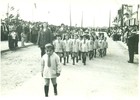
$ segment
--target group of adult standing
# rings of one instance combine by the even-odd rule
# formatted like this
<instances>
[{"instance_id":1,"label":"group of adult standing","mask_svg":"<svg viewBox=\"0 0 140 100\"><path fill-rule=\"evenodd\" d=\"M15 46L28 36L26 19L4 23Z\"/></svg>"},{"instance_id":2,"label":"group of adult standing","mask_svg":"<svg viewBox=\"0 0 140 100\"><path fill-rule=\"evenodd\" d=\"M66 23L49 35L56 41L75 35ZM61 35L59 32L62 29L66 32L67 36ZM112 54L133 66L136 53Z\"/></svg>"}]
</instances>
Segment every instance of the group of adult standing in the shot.
<instances>
[{"instance_id":1,"label":"group of adult standing","mask_svg":"<svg viewBox=\"0 0 140 100\"><path fill-rule=\"evenodd\" d=\"M139 25L134 25L132 26L117 27L115 27L111 29L109 29L108 34L114 41L121 41L127 45L128 47L128 56L129 58L128 63L134 63L134 55L139 53L138 52L139 44L138 46L139 40Z\"/></svg>"},{"instance_id":2,"label":"group of adult standing","mask_svg":"<svg viewBox=\"0 0 140 100\"><path fill-rule=\"evenodd\" d=\"M12 50L16 48L17 46L18 48L18 41L21 41L21 46L25 46L25 44L23 43L27 42L31 42L35 44L36 44L37 40L38 33L40 29L40 23L34 23L23 21L19 21L18 25L17 23L8 23L4 21L2 21L1 24L1 41L7 41L8 39L8 46L10 50Z\"/></svg>"}]
</instances>

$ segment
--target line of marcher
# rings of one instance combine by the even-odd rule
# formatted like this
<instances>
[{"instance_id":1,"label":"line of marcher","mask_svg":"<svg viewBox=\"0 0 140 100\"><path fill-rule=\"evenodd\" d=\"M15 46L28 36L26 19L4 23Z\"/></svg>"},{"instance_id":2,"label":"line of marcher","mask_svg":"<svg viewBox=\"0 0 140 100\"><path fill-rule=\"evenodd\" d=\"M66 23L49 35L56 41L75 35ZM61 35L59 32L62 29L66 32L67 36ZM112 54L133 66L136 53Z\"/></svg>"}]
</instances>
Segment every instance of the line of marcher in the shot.
<instances>
[{"instance_id":1,"label":"line of marcher","mask_svg":"<svg viewBox=\"0 0 140 100\"><path fill-rule=\"evenodd\" d=\"M86 60L88 56L90 60L97 56L97 52L99 52L99 56L101 57L106 56L108 45L107 39L104 35L103 33L96 35L96 33L91 29L81 30L83 29L77 30L76 28L71 30L71 34L64 28L64 24L61 24L61 26L59 30L55 33L55 39L53 39L53 35L51 34L51 30L48 25L48 23L43 23L41 29L38 34L37 43L40 48L41 52L41 76L44 78L45 82L44 88L45 96L48 97L50 81L50 79L52 83L54 88L54 94L57 95L58 95L57 86L57 77L60 76L61 70L61 66L62 60L63 58L63 64L66 65L66 63L69 63L69 56L71 55L72 60L74 66L76 61L78 63L79 60L82 60L83 64L86 65Z\"/></svg>"}]
</instances>

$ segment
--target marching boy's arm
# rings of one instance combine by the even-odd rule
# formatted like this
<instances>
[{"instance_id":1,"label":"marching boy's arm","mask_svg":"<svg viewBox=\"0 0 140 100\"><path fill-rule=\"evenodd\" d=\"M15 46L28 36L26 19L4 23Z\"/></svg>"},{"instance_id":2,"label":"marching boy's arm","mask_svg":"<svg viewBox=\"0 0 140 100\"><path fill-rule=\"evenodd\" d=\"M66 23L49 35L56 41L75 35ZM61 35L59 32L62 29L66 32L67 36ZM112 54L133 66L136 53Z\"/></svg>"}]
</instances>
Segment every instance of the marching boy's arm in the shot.
<instances>
[{"instance_id":1,"label":"marching boy's arm","mask_svg":"<svg viewBox=\"0 0 140 100\"><path fill-rule=\"evenodd\" d=\"M41 75L43 78L43 74L45 63L42 57L41 62Z\"/></svg>"},{"instance_id":2,"label":"marching boy's arm","mask_svg":"<svg viewBox=\"0 0 140 100\"><path fill-rule=\"evenodd\" d=\"M57 76L60 76L61 71L60 58L58 55L56 58L56 72Z\"/></svg>"}]
</instances>

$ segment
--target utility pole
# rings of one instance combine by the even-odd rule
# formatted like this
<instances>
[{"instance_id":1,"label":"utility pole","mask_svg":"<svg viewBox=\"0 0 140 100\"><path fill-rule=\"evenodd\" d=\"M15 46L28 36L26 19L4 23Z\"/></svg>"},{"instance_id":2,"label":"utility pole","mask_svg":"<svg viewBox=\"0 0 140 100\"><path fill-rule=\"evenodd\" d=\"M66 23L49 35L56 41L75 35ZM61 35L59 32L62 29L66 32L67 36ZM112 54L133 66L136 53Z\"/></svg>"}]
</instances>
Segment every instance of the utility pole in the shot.
<instances>
[{"instance_id":1,"label":"utility pole","mask_svg":"<svg viewBox=\"0 0 140 100\"><path fill-rule=\"evenodd\" d=\"M34 10L34 5L30 7L32 7L32 23L34 20L34 12L33 8Z\"/></svg>"},{"instance_id":2,"label":"utility pole","mask_svg":"<svg viewBox=\"0 0 140 100\"><path fill-rule=\"evenodd\" d=\"M95 26L95 18L93 16L93 29Z\"/></svg>"},{"instance_id":3,"label":"utility pole","mask_svg":"<svg viewBox=\"0 0 140 100\"><path fill-rule=\"evenodd\" d=\"M124 5L122 3L121 15L121 27L125 26L123 24L124 22L123 17L124 9Z\"/></svg>"},{"instance_id":4,"label":"utility pole","mask_svg":"<svg viewBox=\"0 0 140 100\"><path fill-rule=\"evenodd\" d=\"M70 31L71 29L72 22L71 19L71 2L69 8L70 6L70 17L69 15L70 21Z\"/></svg>"},{"instance_id":5,"label":"utility pole","mask_svg":"<svg viewBox=\"0 0 140 100\"><path fill-rule=\"evenodd\" d=\"M111 21L111 11L110 9L109 16L109 27L110 29Z\"/></svg>"},{"instance_id":6,"label":"utility pole","mask_svg":"<svg viewBox=\"0 0 140 100\"><path fill-rule=\"evenodd\" d=\"M7 8L7 14L6 12L7 18L7 23L9 26L9 2Z\"/></svg>"},{"instance_id":7,"label":"utility pole","mask_svg":"<svg viewBox=\"0 0 140 100\"><path fill-rule=\"evenodd\" d=\"M81 29L83 26L83 10L82 12L81 23Z\"/></svg>"},{"instance_id":8,"label":"utility pole","mask_svg":"<svg viewBox=\"0 0 140 100\"><path fill-rule=\"evenodd\" d=\"M139 15L138 17L139 12L138 14L140 5L138 3L137 8L137 22L139 25L139 17L138 19Z\"/></svg>"}]
</instances>

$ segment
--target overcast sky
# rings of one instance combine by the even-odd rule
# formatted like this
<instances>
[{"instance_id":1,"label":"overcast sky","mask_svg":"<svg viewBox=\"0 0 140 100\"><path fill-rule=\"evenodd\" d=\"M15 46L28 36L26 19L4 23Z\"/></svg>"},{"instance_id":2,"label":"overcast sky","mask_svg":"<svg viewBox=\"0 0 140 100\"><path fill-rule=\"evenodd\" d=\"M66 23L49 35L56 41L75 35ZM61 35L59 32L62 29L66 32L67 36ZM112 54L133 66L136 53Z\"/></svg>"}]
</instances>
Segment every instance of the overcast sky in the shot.
<instances>
[{"instance_id":1,"label":"overcast sky","mask_svg":"<svg viewBox=\"0 0 140 100\"><path fill-rule=\"evenodd\" d=\"M49 24L59 25L62 23L69 25L70 25L70 8L71 10L71 17L73 27L76 23L78 27L79 26L81 26L82 11L83 13L83 26L89 27L92 26L101 26L99 27L105 26L109 26L109 12L111 12L111 21L113 21L113 19L117 14L117 10L122 6L120 5L124 3L127 4L138 4L138 1L140 0L0 0L1 1L0 6L1 17L2 17L6 16L4 15L7 10L7 6L9 2L9 6L14 6L15 8L15 10L19 9L20 17L26 20L35 21L45 21L49 22ZM16 11L15 11L11 11L11 13L16 13ZM35 9L34 3L36 3L36 7Z\"/></svg>"}]
</instances>

